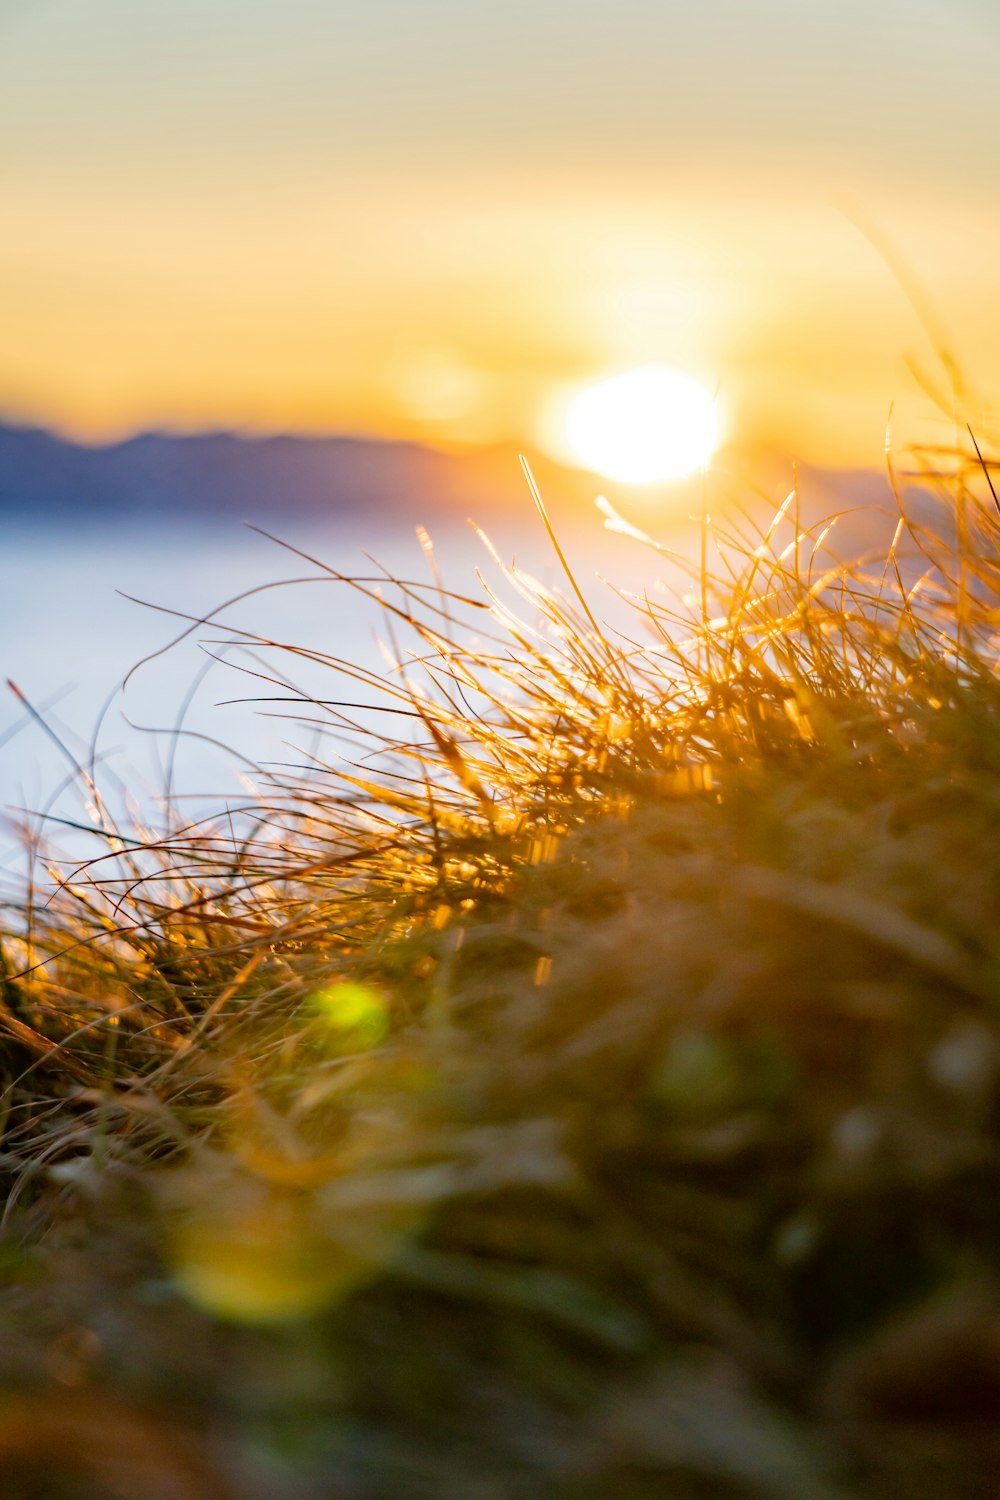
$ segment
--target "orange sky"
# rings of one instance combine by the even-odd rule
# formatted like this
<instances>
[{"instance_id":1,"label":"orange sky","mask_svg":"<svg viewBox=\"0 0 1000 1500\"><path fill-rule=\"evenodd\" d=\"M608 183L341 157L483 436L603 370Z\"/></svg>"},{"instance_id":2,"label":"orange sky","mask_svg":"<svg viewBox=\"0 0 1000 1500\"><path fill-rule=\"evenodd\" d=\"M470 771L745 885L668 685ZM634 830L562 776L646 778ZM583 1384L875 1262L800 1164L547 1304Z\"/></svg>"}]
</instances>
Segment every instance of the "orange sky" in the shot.
<instances>
[{"instance_id":1,"label":"orange sky","mask_svg":"<svg viewBox=\"0 0 1000 1500\"><path fill-rule=\"evenodd\" d=\"M509 0L504 6L361 0L0 0L0 414L99 438L159 424L355 431L441 443L550 442L545 413L573 383L652 360L678 366L717 386L728 439L771 443L816 462L878 464L890 400L902 438L926 433L906 356L933 368L933 347L900 284L854 218L876 224L916 274L974 389L968 414L986 428L1000 337L1000 101L990 82L1000 58L1000 21L986 0L850 0L804 7L796 0L705 0L702 5Z\"/></svg>"}]
</instances>

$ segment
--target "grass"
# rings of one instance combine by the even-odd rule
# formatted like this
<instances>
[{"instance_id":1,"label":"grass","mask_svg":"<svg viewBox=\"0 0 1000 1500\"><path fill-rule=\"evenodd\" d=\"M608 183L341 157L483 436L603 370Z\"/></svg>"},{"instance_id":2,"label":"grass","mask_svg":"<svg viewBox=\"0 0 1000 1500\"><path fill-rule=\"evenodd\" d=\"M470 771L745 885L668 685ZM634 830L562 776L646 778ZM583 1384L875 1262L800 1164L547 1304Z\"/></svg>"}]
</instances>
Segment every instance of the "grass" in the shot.
<instances>
[{"instance_id":1,"label":"grass","mask_svg":"<svg viewBox=\"0 0 1000 1500\"><path fill-rule=\"evenodd\" d=\"M285 644L245 636L263 697L324 734L305 770L260 774L245 805L221 819L159 831L118 827L81 771L101 854L68 876L43 864L3 938L5 1233L0 1438L11 1494L84 1497L590 1497L793 1500L992 1495L1000 1387L998 1128L1000 1117L1000 711L997 517L988 464L972 446L939 482L937 523L901 511L883 554L847 567L835 557L837 526L805 527L794 494L762 528L749 513L708 521L685 599L633 598L631 629L610 633L564 559L566 592L552 592L499 563L475 600L436 584L341 582L383 600L396 671L377 674ZM330 668L329 702L296 692L302 666Z\"/></svg>"}]
</instances>

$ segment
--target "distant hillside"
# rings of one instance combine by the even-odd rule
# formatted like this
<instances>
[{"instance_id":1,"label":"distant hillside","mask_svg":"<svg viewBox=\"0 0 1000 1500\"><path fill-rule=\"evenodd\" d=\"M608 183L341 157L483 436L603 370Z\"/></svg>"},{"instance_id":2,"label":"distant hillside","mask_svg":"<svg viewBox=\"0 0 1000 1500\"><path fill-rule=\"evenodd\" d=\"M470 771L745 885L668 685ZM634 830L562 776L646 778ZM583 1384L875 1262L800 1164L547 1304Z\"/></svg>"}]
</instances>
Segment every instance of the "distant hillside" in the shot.
<instances>
[{"instance_id":1,"label":"distant hillside","mask_svg":"<svg viewBox=\"0 0 1000 1500\"><path fill-rule=\"evenodd\" d=\"M41 429L0 425L0 519L95 520L120 516L167 515L250 519L268 523L287 515L338 513L422 521L456 511L483 519L492 511L530 504L514 450L501 447L478 453L447 454L414 444L351 437L253 436L225 433L186 435L147 433L107 447L82 446ZM700 479L639 492L532 455L537 477L557 519L581 513L602 489L637 524L661 535L699 509L702 492ZM883 544L884 525L869 507L894 508L885 476L874 470L822 470L799 465L802 523L814 524L832 512L862 508L839 532L848 549ZM792 483L792 461L775 453L751 455L729 451L715 460L710 487L713 512L736 504L751 509L764 524ZM921 509L927 497L914 494L911 502Z\"/></svg>"},{"instance_id":2,"label":"distant hillside","mask_svg":"<svg viewBox=\"0 0 1000 1500\"><path fill-rule=\"evenodd\" d=\"M92 447L75 444L41 430L0 425L0 514L97 516L145 512L272 518L283 513L378 510L383 513L429 511L475 500L483 504L511 493L520 482L513 454L506 465L484 465L478 459L435 452L417 445L346 437L248 436L220 433L181 436L158 433L143 434L112 446ZM500 466L508 473L506 483L499 477Z\"/></svg>"}]
</instances>

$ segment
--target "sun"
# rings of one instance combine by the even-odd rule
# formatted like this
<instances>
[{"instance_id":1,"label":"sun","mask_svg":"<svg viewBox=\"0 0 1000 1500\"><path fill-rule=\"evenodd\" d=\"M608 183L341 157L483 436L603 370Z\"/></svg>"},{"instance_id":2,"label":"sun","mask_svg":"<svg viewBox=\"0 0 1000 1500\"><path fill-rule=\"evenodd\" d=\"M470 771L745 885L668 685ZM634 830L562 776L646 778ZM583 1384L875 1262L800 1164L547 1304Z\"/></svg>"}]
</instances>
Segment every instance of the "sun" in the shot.
<instances>
[{"instance_id":1,"label":"sun","mask_svg":"<svg viewBox=\"0 0 1000 1500\"><path fill-rule=\"evenodd\" d=\"M647 366L600 381L584 389L569 403L564 420L565 446L580 465L623 483L643 484L684 477L706 465L718 442L718 416L713 395L693 377L667 366Z\"/></svg>"}]
</instances>

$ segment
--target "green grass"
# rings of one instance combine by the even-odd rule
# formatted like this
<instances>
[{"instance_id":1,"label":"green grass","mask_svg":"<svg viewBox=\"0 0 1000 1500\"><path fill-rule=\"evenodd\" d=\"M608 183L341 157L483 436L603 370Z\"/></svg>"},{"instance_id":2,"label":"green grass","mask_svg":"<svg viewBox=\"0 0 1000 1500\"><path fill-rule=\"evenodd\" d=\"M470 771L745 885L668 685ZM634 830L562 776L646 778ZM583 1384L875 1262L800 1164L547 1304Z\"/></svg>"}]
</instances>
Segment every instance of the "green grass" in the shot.
<instances>
[{"instance_id":1,"label":"green grass","mask_svg":"<svg viewBox=\"0 0 1000 1500\"><path fill-rule=\"evenodd\" d=\"M497 565L479 599L402 583L385 590L387 626L406 671L378 676L265 640L267 695L334 736L352 710L295 694L301 657L330 666L331 700L380 699L399 735L366 730L350 765L330 740L308 771L259 777L260 795L219 821L149 833L114 826L90 785L103 852L67 880L38 879L4 937L4 1169L10 1190L3 1281L8 1346L0 1354L0 1450L24 1495L475 1497L788 1497L793 1500L992 1495L1000 1385L1000 1021L1000 716L997 515L986 466L972 449L940 484L940 526L904 515L885 554L847 567L836 559L836 528L802 528L794 495L761 530L746 513L705 525L688 600L634 599L634 628L613 635L567 564L564 596Z\"/></svg>"}]
</instances>

